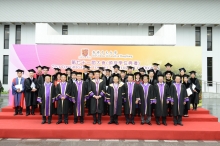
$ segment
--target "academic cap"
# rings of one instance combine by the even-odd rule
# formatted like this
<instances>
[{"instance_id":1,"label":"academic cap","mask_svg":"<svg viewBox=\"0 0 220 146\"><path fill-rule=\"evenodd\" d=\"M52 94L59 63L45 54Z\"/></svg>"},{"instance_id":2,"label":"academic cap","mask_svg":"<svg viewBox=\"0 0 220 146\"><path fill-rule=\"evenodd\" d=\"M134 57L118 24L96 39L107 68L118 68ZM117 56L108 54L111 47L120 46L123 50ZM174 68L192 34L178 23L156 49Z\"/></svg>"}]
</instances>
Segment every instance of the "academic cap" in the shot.
<instances>
[{"instance_id":1,"label":"academic cap","mask_svg":"<svg viewBox=\"0 0 220 146\"><path fill-rule=\"evenodd\" d=\"M24 71L20 69L17 69L16 72L20 72L23 73Z\"/></svg>"},{"instance_id":2,"label":"academic cap","mask_svg":"<svg viewBox=\"0 0 220 146\"><path fill-rule=\"evenodd\" d=\"M173 65L169 63L168 63L164 65L166 66L165 67L169 66L172 67Z\"/></svg>"},{"instance_id":3,"label":"academic cap","mask_svg":"<svg viewBox=\"0 0 220 146\"><path fill-rule=\"evenodd\" d=\"M104 71L106 69L103 67L99 67L99 71L100 70Z\"/></svg>"},{"instance_id":4,"label":"academic cap","mask_svg":"<svg viewBox=\"0 0 220 146\"><path fill-rule=\"evenodd\" d=\"M89 71L90 67L86 65L85 65L83 67L88 69Z\"/></svg>"},{"instance_id":5,"label":"academic cap","mask_svg":"<svg viewBox=\"0 0 220 146\"><path fill-rule=\"evenodd\" d=\"M30 69L30 70L27 71L30 72L36 73L34 69Z\"/></svg>"},{"instance_id":6,"label":"academic cap","mask_svg":"<svg viewBox=\"0 0 220 146\"><path fill-rule=\"evenodd\" d=\"M160 64L156 63L151 64L157 66Z\"/></svg>"},{"instance_id":7,"label":"academic cap","mask_svg":"<svg viewBox=\"0 0 220 146\"><path fill-rule=\"evenodd\" d=\"M188 73L192 74L196 74L196 71L191 71Z\"/></svg>"},{"instance_id":8,"label":"academic cap","mask_svg":"<svg viewBox=\"0 0 220 146\"><path fill-rule=\"evenodd\" d=\"M113 67L115 69L116 68L120 69L120 65L119 67L116 63Z\"/></svg>"},{"instance_id":9,"label":"academic cap","mask_svg":"<svg viewBox=\"0 0 220 146\"><path fill-rule=\"evenodd\" d=\"M186 72L185 68L180 68L179 70L181 73L182 69L185 73Z\"/></svg>"},{"instance_id":10,"label":"academic cap","mask_svg":"<svg viewBox=\"0 0 220 146\"><path fill-rule=\"evenodd\" d=\"M146 72L146 70L142 67L138 69L140 73L141 72Z\"/></svg>"}]
</instances>

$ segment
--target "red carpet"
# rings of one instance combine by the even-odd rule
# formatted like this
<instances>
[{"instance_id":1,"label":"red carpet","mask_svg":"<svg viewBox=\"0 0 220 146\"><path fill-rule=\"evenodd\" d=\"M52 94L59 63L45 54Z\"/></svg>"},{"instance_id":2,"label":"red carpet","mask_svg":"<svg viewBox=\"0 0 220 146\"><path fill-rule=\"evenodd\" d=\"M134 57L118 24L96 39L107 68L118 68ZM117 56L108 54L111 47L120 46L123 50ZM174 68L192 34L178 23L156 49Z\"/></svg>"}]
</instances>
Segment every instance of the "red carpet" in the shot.
<instances>
[{"instance_id":1,"label":"red carpet","mask_svg":"<svg viewBox=\"0 0 220 146\"><path fill-rule=\"evenodd\" d=\"M104 116L102 121L103 125L92 125L92 116L85 116L85 124L73 124L73 116L70 117L69 124L67 125L64 124L56 125L57 120L57 116L53 116L53 120L51 125L46 124L44 125L41 124L41 118L38 114L34 116L30 116L26 117L25 115L21 116L13 116L13 110L9 107L4 107L0 113L0 138L40 138L45 139L45 138L74 139L144 139L175 140L220 140L220 125L217 118L209 114L209 111L201 108L198 109L198 111L189 111L189 118L183 118L183 122L184 126L174 126L171 118L168 118L167 126L159 125L161 126L156 125L153 117L152 120L152 126L146 125L140 125L140 117L135 117L136 125L126 125L124 117L122 115L119 119L119 125L108 125L109 116Z\"/></svg>"}]
</instances>

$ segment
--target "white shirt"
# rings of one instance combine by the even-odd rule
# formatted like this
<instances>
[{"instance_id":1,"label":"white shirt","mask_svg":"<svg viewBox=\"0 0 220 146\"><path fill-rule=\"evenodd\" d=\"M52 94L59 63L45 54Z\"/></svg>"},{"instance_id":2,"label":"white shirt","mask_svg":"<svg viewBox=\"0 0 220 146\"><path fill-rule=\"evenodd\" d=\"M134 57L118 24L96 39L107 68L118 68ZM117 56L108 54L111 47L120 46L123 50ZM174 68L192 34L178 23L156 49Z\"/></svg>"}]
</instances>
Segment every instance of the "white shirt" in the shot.
<instances>
[{"instance_id":1,"label":"white shirt","mask_svg":"<svg viewBox=\"0 0 220 146\"><path fill-rule=\"evenodd\" d=\"M21 84L21 78L18 77L18 84Z\"/></svg>"}]
</instances>

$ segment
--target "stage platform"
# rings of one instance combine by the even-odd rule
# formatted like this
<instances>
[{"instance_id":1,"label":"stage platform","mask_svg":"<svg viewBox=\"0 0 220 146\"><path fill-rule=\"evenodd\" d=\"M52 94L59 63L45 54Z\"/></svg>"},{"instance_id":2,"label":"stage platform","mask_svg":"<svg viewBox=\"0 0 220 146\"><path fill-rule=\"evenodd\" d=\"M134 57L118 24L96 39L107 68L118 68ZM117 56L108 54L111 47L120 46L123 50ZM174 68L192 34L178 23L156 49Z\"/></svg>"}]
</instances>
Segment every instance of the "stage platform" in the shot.
<instances>
[{"instance_id":1,"label":"stage platform","mask_svg":"<svg viewBox=\"0 0 220 146\"><path fill-rule=\"evenodd\" d=\"M220 140L220 124L217 117L210 115L208 110L199 107L197 111L189 110L189 117L183 118L183 122L184 126L174 126L171 117L168 117L167 126L161 125L160 126L156 125L154 117L152 120L152 125L140 125L140 117L136 116L135 119L136 125L126 125L124 116L119 116L119 125L114 124L110 125L108 124L109 116L102 116L102 125L93 125L92 116L85 116L85 120L84 124L76 123L78 124L73 124L73 116L69 116L69 122L68 126L63 123L59 125L56 125L57 119L56 115L53 116L52 124L41 124L41 117L37 111L35 116L31 115L26 117L24 111L23 113L24 115L20 115L14 116L12 107L9 106L2 108L2 112L0 112L0 138L36 138L47 139L49 138L54 139L58 138L59 139L135 139L146 140L150 139L157 140Z\"/></svg>"}]
</instances>

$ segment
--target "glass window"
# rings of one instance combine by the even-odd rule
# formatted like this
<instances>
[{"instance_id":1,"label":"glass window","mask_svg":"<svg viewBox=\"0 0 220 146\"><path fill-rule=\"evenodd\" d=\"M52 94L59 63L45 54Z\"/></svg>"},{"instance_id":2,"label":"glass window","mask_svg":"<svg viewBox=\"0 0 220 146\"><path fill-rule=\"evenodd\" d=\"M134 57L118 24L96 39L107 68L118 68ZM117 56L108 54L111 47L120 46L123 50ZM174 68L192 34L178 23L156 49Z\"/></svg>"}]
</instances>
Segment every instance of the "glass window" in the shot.
<instances>
[{"instance_id":1,"label":"glass window","mask_svg":"<svg viewBox=\"0 0 220 146\"><path fill-rule=\"evenodd\" d=\"M207 81L209 82L208 86L212 86L213 76L213 65L212 60L213 62L212 57L207 57Z\"/></svg>"},{"instance_id":2,"label":"glass window","mask_svg":"<svg viewBox=\"0 0 220 146\"><path fill-rule=\"evenodd\" d=\"M68 35L68 25L63 25L62 28L62 35Z\"/></svg>"},{"instance_id":3,"label":"glass window","mask_svg":"<svg viewBox=\"0 0 220 146\"><path fill-rule=\"evenodd\" d=\"M195 45L197 46L201 46L201 28L199 27L195 27Z\"/></svg>"},{"instance_id":4,"label":"glass window","mask_svg":"<svg viewBox=\"0 0 220 146\"><path fill-rule=\"evenodd\" d=\"M3 84L8 84L8 70L9 64L8 66L9 62L9 56L8 55L4 55L3 58Z\"/></svg>"},{"instance_id":5,"label":"glass window","mask_svg":"<svg viewBox=\"0 0 220 146\"><path fill-rule=\"evenodd\" d=\"M149 26L149 34L147 35L152 36L154 35L154 26Z\"/></svg>"},{"instance_id":6,"label":"glass window","mask_svg":"<svg viewBox=\"0 0 220 146\"><path fill-rule=\"evenodd\" d=\"M207 27L207 51L212 51L212 27Z\"/></svg>"},{"instance_id":7,"label":"glass window","mask_svg":"<svg viewBox=\"0 0 220 146\"><path fill-rule=\"evenodd\" d=\"M4 28L4 49L9 49L9 25L5 25Z\"/></svg>"},{"instance_id":8,"label":"glass window","mask_svg":"<svg viewBox=\"0 0 220 146\"><path fill-rule=\"evenodd\" d=\"M21 25L16 25L16 33L15 40L15 44L20 44L21 40Z\"/></svg>"}]
</instances>

